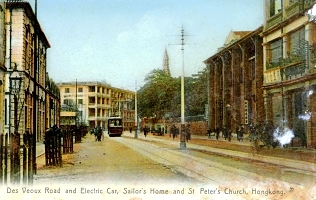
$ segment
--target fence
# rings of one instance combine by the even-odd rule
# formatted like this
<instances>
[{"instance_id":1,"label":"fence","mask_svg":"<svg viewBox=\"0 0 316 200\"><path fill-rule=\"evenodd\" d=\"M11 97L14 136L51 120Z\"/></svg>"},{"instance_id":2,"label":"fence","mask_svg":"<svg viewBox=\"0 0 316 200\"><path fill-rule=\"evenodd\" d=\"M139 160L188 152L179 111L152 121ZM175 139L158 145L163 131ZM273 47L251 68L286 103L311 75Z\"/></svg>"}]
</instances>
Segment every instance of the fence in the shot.
<instances>
[{"instance_id":1,"label":"fence","mask_svg":"<svg viewBox=\"0 0 316 200\"><path fill-rule=\"evenodd\" d=\"M22 179L23 184L27 184L31 185L33 182L33 172L34 174L33 168L34 160L32 156L34 146L33 143L33 135L28 133L22 134L16 133L12 133L10 138L8 134L1 134L0 137L0 184L6 184L9 182L14 185L19 185ZM21 145L21 136L23 142Z\"/></svg>"},{"instance_id":2,"label":"fence","mask_svg":"<svg viewBox=\"0 0 316 200\"><path fill-rule=\"evenodd\" d=\"M12 143L11 150L11 183L14 184L19 184L20 180L20 134L16 133L12 133L11 136Z\"/></svg>"},{"instance_id":3,"label":"fence","mask_svg":"<svg viewBox=\"0 0 316 200\"><path fill-rule=\"evenodd\" d=\"M0 184L5 183L7 183L7 175L8 161L8 147L9 149L8 142L8 134L1 134L0 137L0 171Z\"/></svg>"},{"instance_id":4,"label":"fence","mask_svg":"<svg viewBox=\"0 0 316 200\"><path fill-rule=\"evenodd\" d=\"M63 133L63 152L64 154L73 153L73 131L71 130L64 130Z\"/></svg>"},{"instance_id":5,"label":"fence","mask_svg":"<svg viewBox=\"0 0 316 200\"><path fill-rule=\"evenodd\" d=\"M62 167L62 162L61 143L61 133L60 129L55 126L46 131L45 136L45 142L44 140L45 148L45 160L46 166L58 166Z\"/></svg>"}]
</instances>

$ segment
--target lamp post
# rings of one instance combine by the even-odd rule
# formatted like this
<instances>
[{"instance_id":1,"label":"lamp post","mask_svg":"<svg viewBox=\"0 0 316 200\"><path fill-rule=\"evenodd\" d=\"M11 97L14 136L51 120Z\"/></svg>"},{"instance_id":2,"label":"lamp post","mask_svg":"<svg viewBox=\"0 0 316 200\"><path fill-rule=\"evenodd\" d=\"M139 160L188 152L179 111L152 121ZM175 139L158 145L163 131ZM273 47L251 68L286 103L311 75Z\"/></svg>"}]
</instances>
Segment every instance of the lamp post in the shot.
<instances>
[{"instance_id":1,"label":"lamp post","mask_svg":"<svg viewBox=\"0 0 316 200\"><path fill-rule=\"evenodd\" d=\"M13 135L10 130L11 136L10 134L11 142L11 178L12 178L11 182L16 184L19 183L20 175L19 171L20 163L20 137L18 131L19 126L18 113L18 105L19 95L21 87L22 78L19 73L15 65L15 68L9 78L10 84L10 95L15 95L14 96L13 100L14 100L14 130ZM11 126L8 128L11 129ZM11 122L11 117L10 120ZM11 96L10 97L11 100Z\"/></svg>"},{"instance_id":2,"label":"lamp post","mask_svg":"<svg viewBox=\"0 0 316 200\"><path fill-rule=\"evenodd\" d=\"M11 93L12 94L14 95L14 133L17 133L18 131L18 94L19 96L21 86L22 78L19 73L16 69L14 69L10 77Z\"/></svg>"}]
</instances>

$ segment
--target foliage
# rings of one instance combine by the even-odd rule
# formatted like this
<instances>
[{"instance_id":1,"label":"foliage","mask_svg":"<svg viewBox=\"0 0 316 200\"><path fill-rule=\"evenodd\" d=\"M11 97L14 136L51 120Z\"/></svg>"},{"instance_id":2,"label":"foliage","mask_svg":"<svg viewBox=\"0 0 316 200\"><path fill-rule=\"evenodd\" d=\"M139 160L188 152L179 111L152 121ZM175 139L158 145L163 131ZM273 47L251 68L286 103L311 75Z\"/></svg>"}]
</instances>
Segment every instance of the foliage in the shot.
<instances>
[{"instance_id":1,"label":"foliage","mask_svg":"<svg viewBox=\"0 0 316 200\"><path fill-rule=\"evenodd\" d=\"M156 69L152 71L146 76L145 80L145 84L138 92L139 113L141 117L151 117L159 119L164 118L176 118L180 117L181 111L181 77L174 78L166 74L165 71ZM199 115L204 114L205 110L205 104L207 104L207 79L208 77L206 71L205 71L196 78L190 77L184 77L185 97L185 116L195 116Z\"/></svg>"},{"instance_id":2,"label":"foliage","mask_svg":"<svg viewBox=\"0 0 316 200\"><path fill-rule=\"evenodd\" d=\"M178 106L178 92L180 89L180 83L177 79L173 78L166 73L162 70L154 70L148 74L145 79L145 84L138 92L139 112L142 117L146 117L163 118L167 114L172 114Z\"/></svg>"},{"instance_id":3,"label":"foliage","mask_svg":"<svg viewBox=\"0 0 316 200\"><path fill-rule=\"evenodd\" d=\"M272 69L278 67L282 67L287 66L291 64L299 62L303 62L304 61L304 57L302 57L302 55L291 53L286 53L288 54L287 58L281 58L277 61L279 62L270 62L272 63L267 62L267 69Z\"/></svg>"},{"instance_id":4,"label":"foliage","mask_svg":"<svg viewBox=\"0 0 316 200\"><path fill-rule=\"evenodd\" d=\"M192 78L190 77L185 79L185 99L186 115L189 116L195 116L199 115L204 114L205 110L205 104L207 104L208 95L207 92L208 84L207 86L208 80L208 78L207 71L205 71L196 78Z\"/></svg>"}]
</instances>

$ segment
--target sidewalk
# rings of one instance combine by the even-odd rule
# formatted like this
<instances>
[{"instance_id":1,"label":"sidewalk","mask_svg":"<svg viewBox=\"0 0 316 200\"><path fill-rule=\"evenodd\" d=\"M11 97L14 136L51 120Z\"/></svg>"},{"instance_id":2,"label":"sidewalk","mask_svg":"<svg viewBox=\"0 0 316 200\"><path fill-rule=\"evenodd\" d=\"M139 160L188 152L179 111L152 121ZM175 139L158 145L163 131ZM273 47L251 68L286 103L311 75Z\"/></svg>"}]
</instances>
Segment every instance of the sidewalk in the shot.
<instances>
[{"instance_id":1,"label":"sidewalk","mask_svg":"<svg viewBox=\"0 0 316 200\"><path fill-rule=\"evenodd\" d=\"M208 146L196 144L190 143L186 143L187 149L206 151L218 154L222 154L230 156L251 159L256 161L260 161L278 165L283 166L290 168L295 169L295 171L299 171L302 173L306 173L310 174L316 172L316 165L313 161L312 157L310 162L299 161L294 159L289 159L278 157L269 156L251 153L225 149L223 148L216 148ZM179 146L179 137L174 140L170 140L164 137L169 137L169 135L161 136L153 136L150 134L145 138L142 132L138 134L138 139L148 140L153 141L157 141ZM237 141L236 138L233 138L230 143L245 146L251 146L251 143L247 140L240 142ZM210 139L206 136L191 135L192 139L215 140L214 137ZM132 133L127 132L122 135L128 137L134 138L134 132ZM228 142L228 141L221 138L219 142Z\"/></svg>"},{"instance_id":2,"label":"sidewalk","mask_svg":"<svg viewBox=\"0 0 316 200\"><path fill-rule=\"evenodd\" d=\"M45 146L43 142L37 142L36 145L36 157L38 157L44 154L45 154Z\"/></svg>"}]
</instances>

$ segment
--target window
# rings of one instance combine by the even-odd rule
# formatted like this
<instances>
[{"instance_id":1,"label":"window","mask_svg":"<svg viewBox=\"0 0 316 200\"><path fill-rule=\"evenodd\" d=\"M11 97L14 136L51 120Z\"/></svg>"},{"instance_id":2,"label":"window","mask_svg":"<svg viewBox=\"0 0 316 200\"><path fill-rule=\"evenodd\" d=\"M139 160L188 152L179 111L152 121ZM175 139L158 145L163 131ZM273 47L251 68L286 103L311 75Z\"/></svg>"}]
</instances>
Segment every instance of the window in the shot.
<instances>
[{"instance_id":1,"label":"window","mask_svg":"<svg viewBox=\"0 0 316 200\"><path fill-rule=\"evenodd\" d=\"M78 90L79 93L82 93L83 92L83 88L81 87L79 87Z\"/></svg>"},{"instance_id":2,"label":"window","mask_svg":"<svg viewBox=\"0 0 316 200\"><path fill-rule=\"evenodd\" d=\"M83 99L78 99L78 104L83 104Z\"/></svg>"},{"instance_id":3,"label":"window","mask_svg":"<svg viewBox=\"0 0 316 200\"><path fill-rule=\"evenodd\" d=\"M74 101L71 99L64 99L64 102L62 102L66 105L71 105L69 106L74 105Z\"/></svg>"},{"instance_id":4,"label":"window","mask_svg":"<svg viewBox=\"0 0 316 200\"><path fill-rule=\"evenodd\" d=\"M89 92L95 92L95 86L89 86Z\"/></svg>"},{"instance_id":5,"label":"window","mask_svg":"<svg viewBox=\"0 0 316 200\"><path fill-rule=\"evenodd\" d=\"M248 124L249 120L248 121L249 118L249 114L248 113L249 111L248 102L246 99L244 102L244 107L245 113L244 117L245 115L245 124Z\"/></svg>"},{"instance_id":6,"label":"window","mask_svg":"<svg viewBox=\"0 0 316 200\"><path fill-rule=\"evenodd\" d=\"M69 88L65 88L65 93L70 93L70 89Z\"/></svg>"},{"instance_id":7,"label":"window","mask_svg":"<svg viewBox=\"0 0 316 200\"><path fill-rule=\"evenodd\" d=\"M270 2L270 11L269 9L270 13L270 17L271 17L279 13L279 11L280 13L282 9L281 5L282 7L281 1L283 0L269 0Z\"/></svg>"},{"instance_id":8,"label":"window","mask_svg":"<svg viewBox=\"0 0 316 200\"><path fill-rule=\"evenodd\" d=\"M307 42L305 40L305 30L304 28L295 32L290 35L290 52L291 56L299 56L304 58L307 52L306 53Z\"/></svg>"},{"instance_id":9,"label":"window","mask_svg":"<svg viewBox=\"0 0 316 200\"><path fill-rule=\"evenodd\" d=\"M271 52L271 57L270 62L273 63L277 63L281 60L283 56L282 55L282 39L280 39L275 41L270 44L271 50L270 48Z\"/></svg>"}]
</instances>

